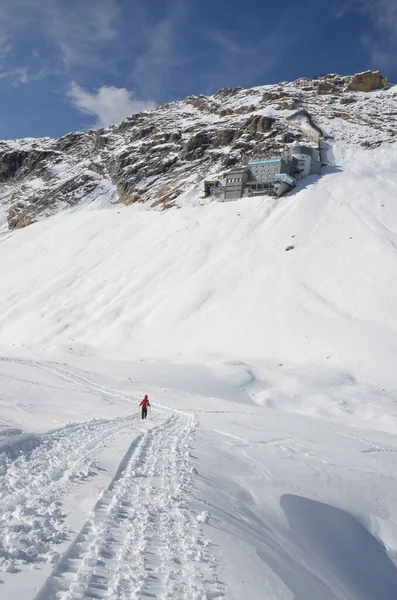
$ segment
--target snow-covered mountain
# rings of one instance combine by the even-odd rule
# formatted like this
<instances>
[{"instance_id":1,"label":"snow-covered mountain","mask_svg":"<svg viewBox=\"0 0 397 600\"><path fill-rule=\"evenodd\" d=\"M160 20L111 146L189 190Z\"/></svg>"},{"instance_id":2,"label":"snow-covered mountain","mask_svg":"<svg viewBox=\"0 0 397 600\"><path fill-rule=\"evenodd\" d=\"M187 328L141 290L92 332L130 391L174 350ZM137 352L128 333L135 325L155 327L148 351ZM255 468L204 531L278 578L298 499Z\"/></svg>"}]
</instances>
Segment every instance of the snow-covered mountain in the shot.
<instances>
[{"instance_id":1,"label":"snow-covered mountain","mask_svg":"<svg viewBox=\"0 0 397 600\"><path fill-rule=\"evenodd\" d=\"M221 90L213 96L189 98L134 117L107 130L74 134L61 139L3 142L1 160L3 222L0 239L0 593L9 600L157 599L190 600L390 600L397 596L397 510L396 506L397 400L397 207L397 90L375 72L348 77L333 75L247 90ZM308 176L283 198L259 197L220 203L201 197L203 180L254 157L282 153L294 140L319 141L324 154L321 176ZM138 402L146 392L153 404L148 422L137 420Z\"/></svg>"},{"instance_id":2,"label":"snow-covered mountain","mask_svg":"<svg viewBox=\"0 0 397 600\"><path fill-rule=\"evenodd\" d=\"M281 154L288 145L297 140L312 141L319 137L326 142L334 139L369 149L394 140L396 133L397 114L396 95L378 71L349 77L333 75L248 89L236 88L222 89L212 96L192 96L128 118L120 124L106 129L70 134L58 139L27 139L0 143L0 174L1 190L0 205L11 229L28 225L39 217L54 214L63 208L93 202L98 206L109 206L114 203L142 203L146 206L164 208L199 200L203 179L255 158ZM323 159L332 163L332 155Z\"/></svg>"}]
</instances>

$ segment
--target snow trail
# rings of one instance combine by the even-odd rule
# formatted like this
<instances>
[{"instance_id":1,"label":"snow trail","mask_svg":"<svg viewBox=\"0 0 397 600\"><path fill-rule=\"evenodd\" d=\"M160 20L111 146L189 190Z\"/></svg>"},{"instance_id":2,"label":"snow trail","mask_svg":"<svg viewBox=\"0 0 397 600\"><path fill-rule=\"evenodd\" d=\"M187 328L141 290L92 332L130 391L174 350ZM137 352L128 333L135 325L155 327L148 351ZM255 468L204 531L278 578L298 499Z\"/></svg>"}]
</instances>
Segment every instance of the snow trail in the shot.
<instances>
[{"instance_id":1,"label":"snow trail","mask_svg":"<svg viewBox=\"0 0 397 600\"><path fill-rule=\"evenodd\" d=\"M32 367L36 367L40 369L48 372L67 381L81 385L92 392L106 395L115 398L131 402L135 399L138 399L138 395L134 394L126 394L107 386L100 384L85 376L78 373L67 367L54 362L42 362L34 360L0 356L0 362L6 362L24 365Z\"/></svg>"},{"instance_id":2,"label":"snow trail","mask_svg":"<svg viewBox=\"0 0 397 600\"><path fill-rule=\"evenodd\" d=\"M66 539L67 529L63 523L65 516L60 503L74 481L87 479L92 474L96 458L102 450L105 441L121 430L130 427L136 420L136 415L127 417L120 417L113 419L94 419L90 421L68 425L59 429L43 434L21 434L3 439L0 443L0 512L2 516L0 523L0 570L11 572L17 570L17 565L51 559L51 550L54 544Z\"/></svg>"},{"instance_id":3,"label":"snow trail","mask_svg":"<svg viewBox=\"0 0 397 600\"><path fill-rule=\"evenodd\" d=\"M203 518L191 509L193 471L190 459L189 445L197 424L196 415L155 403L168 419L155 427L148 421L149 430L133 439L108 488L102 492L92 512L81 530L62 555L53 552L54 544L66 539L69 530L63 525L64 517L61 501L73 481L86 479L91 475L93 462L107 438L120 430L137 424L137 415L108 419L95 419L66 426L44 434L23 434L16 428L4 431L0 443L0 468L5 475L0 486L0 506L12 520L13 537L7 524L0 533L0 555L4 553L3 568L8 571L17 570L17 564L45 560L56 563L53 571L33 600L126 600L150 597L162 600L213 600L225 597L225 585L219 581L217 560L212 556L212 545L204 536L202 529ZM100 384L59 364L1 357L0 361L13 362L42 369L93 391L133 403L133 396ZM21 528L25 529L32 526L32 532L21 537Z\"/></svg>"},{"instance_id":4,"label":"snow trail","mask_svg":"<svg viewBox=\"0 0 397 600\"><path fill-rule=\"evenodd\" d=\"M191 472L188 447L195 428L195 418L172 414L164 424L150 430L132 444L113 481L99 499L95 508L79 534L59 561L52 574L34 600L80 600L84 599L129 600L145 597L174 600L182 599L197 600L223 598L224 589L217 576L217 565L211 554L211 545L202 534L200 522L190 507Z\"/></svg>"}]
</instances>

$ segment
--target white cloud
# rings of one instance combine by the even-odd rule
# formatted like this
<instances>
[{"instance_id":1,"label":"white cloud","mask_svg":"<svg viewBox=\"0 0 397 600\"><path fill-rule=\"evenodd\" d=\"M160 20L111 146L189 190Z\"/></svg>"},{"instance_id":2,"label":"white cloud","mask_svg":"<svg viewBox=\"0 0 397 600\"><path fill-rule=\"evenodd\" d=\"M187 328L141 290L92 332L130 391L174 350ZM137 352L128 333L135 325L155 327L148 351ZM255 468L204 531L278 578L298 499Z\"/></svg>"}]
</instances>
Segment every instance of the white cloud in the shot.
<instances>
[{"instance_id":1,"label":"white cloud","mask_svg":"<svg viewBox=\"0 0 397 600\"><path fill-rule=\"evenodd\" d=\"M142 101L134 99L134 92L129 91L125 88L119 88L111 86L103 86L94 92L90 92L79 86L76 82L72 82L68 95L71 100L73 105L81 111L97 118L96 126L103 127L122 121L126 117L141 111L152 109L157 105L152 101Z\"/></svg>"}]
</instances>

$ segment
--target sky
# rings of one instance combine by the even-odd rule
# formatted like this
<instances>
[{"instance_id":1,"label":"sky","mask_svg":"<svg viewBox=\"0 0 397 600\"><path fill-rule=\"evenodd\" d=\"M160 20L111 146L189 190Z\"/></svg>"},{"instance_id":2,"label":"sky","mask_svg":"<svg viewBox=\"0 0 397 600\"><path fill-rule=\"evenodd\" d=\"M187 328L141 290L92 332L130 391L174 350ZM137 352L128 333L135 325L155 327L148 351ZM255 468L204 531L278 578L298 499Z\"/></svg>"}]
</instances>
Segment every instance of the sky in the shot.
<instances>
[{"instance_id":1,"label":"sky","mask_svg":"<svg viewBox=\"0 0 397 600\"><path fill-rule=\"evenodd\" d=\"M237 0L0 0L0 140L27 137L58 137L71 131L108 126L133 113L193 94L210 94L223 87L238 85L248 87L328 73L350 74L369 69L379 69L393 82L397 81L397 0L283 0L252 0L248 3Z\"/></svg>"}]
</instances>

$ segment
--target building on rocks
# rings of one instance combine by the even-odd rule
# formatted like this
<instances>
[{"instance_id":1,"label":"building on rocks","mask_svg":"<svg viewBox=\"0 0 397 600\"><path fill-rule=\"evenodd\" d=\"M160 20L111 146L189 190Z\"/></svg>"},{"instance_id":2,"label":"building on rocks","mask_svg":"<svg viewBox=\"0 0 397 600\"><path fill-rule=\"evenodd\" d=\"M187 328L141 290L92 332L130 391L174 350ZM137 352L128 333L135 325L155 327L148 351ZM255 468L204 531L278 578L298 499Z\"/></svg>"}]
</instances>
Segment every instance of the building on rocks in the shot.
<instances>
[{"instance_id":1,"label":"building on rocks","mask_svg":"<svg viewBox=\"0 0 397 600\"><path fill-rule=\"evenodd\" d=\"M320 149L300 144L295 144L289 148L287 153L283 156L252 161L245 166L235 167L226 173L223 180L204 181L204 196L211 196L215 200L232 200L248 196L262 195L266 194L280 196L288 192L296 185L296 181L314 174L320 174L321 164Z\"/></svg>"}]
</instances>

